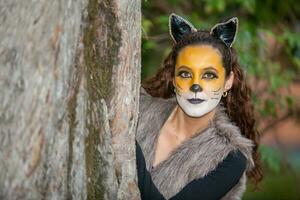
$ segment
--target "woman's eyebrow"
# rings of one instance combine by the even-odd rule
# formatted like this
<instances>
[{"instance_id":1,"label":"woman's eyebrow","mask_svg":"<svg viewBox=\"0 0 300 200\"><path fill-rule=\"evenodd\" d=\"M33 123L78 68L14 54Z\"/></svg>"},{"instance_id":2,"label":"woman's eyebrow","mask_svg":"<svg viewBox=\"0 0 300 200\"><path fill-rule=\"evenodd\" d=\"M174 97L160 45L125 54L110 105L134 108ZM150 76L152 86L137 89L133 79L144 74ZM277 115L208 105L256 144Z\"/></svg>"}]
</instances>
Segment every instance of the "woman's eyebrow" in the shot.
<instances>
[{"instance_id":1,"label":"woman's eyebrow","mask_svg":"<svg viewBox=\"0 0 300 200\"><path fill-rule=\"evenodd\" d=\"M218 70L214 67L210 66L203 69L206 70L212 70L218 72Z\"/></svg>"},{"instance_id":2,"label":"woman's eyebrow","mask_svg":"<svg viewBox=\"0 0 300 200\"><path fill-rule=\"evenodd\" d=\"M185 69L190 70L192 69L187 66L183 65L179 67L178 70Z\"/></svg>"}]
</instances>

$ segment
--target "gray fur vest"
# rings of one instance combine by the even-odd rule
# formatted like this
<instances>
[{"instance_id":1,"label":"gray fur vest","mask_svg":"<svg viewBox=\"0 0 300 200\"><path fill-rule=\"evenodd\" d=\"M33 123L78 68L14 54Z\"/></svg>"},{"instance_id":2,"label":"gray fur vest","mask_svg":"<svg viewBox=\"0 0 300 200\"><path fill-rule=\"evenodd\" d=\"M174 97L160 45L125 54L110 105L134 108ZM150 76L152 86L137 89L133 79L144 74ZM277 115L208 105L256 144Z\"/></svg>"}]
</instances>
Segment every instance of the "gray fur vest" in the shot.
<instances>
[{"instance_id":1,"label":"gray fur vest","mask_svg":"<svg viewBox=\"0 0 300 200\"><path fill-rule=\"evenodd\" d=\"M160 163L154 168L152 168L156 143L160 130L177 104L175 98L166 99L151 97L141 86L139 109L139 119L136 138L141 147L145 157L146 165L147 169L151 174L154 183L161 193L167 200L180 191L183 187L193 180L204 176L217 167L218 163L225 159L229 152L238 148L244 154L247 159L247 164L246 169L239 181L221 200L237 200L241 198L246 188L246 172L254 167L254 163L252 157L253 142L240 134L240 129L231 122L221 105L217 107L217 111L208 128L179 145L179 147L172 151L168 158Z\"/></svg>"}]
</instances>

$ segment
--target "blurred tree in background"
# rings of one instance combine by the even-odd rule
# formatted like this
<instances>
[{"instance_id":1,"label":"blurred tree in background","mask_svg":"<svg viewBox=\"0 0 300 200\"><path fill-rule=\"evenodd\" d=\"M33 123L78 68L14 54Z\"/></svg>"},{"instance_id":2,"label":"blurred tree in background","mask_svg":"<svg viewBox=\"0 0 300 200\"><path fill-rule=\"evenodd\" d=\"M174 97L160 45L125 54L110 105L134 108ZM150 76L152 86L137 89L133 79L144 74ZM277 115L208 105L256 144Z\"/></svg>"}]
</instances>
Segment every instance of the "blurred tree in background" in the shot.
<instances>
[{"instance_id":1,"label":"blurred tree in background","mask_svg":"<svg viewBox=\"0 0 300 200\"><path fill-rule=\"evenodd\" d=\"M264 0L266 1L251 0L192 0L188 1L170 0L144 0L142 3L142 11L143 15L142 22L142 79L153 75L162 64L163 60L170 51L172 43L168 30L168 20L169 14L173 12L182 16L192 22L197 29L209 29L215 24L225 18L236 16L239 18L239 31L234 47L238 52L240 64L245 71L249 83L253 90L252 98L255 106L258 129L262 135L278 123L288 117L292 117L300 121L300 115L299 100L291 90L291 86L300 84L300 2L295 0L280 1ZM267 192L272 189L268 184L274 186L273 189L283 187L283 183L287 188L287 194L279 194L275 192L272 194L257 195L249 193L244 197L247 199L299 199L300 194L297 188L300 188L299 172L292 167L284 156L284 152L277 149L261 145L260 149L265 170L265 178L261 188ZM277 175L278 179L272 179L274 174ZM276 185L276 181L281 183Z\"/></svg>"}]
</instances>

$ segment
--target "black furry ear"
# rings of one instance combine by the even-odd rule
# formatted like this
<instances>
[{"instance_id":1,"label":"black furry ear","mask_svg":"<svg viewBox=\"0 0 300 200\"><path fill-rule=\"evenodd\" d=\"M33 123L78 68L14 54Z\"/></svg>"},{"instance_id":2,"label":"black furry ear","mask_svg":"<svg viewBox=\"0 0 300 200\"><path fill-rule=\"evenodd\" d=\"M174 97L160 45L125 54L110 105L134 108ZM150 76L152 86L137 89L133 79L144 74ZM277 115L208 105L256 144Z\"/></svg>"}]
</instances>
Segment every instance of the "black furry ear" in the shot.
<instances>
[{"instance_id":1,"label":"black furry ear","mask_svg":"<svg viewBox=\"0 0 300 200\"><path fill-rule=\"evenodd\" d=\"M210 34L219 38L229 47L231 47L235 40L237 34L238 26L238 18L236 17L234 17L225 22L216 24L212 29L211 28Z\"/></svg>"},{"instance_id":2,"label":"black furry ear","mask_svg":"<svg viewBox=\"0 0 300 200\"><path fill-rule=\"evenodd\" d=\"M169 31L172 38L176 43L185 35L194 32L198 30L190 23L190 22L179 16L173 13L172 13L169 18Z\"/></svg>"}]
</instances>

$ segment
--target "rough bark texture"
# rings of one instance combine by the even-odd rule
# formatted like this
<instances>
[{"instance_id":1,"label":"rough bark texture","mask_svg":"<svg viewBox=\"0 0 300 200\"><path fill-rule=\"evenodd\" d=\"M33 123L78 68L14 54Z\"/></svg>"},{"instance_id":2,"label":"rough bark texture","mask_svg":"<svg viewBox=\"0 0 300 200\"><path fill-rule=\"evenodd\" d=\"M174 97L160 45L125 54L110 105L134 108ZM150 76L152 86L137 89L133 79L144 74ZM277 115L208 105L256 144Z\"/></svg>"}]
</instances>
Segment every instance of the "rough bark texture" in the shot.
<instances>
[{"instance_id":1,"label":"rough bark texture","mask_svg":"<svg viewBox=\"0 0 300 200\"><path fill-rule=\"evenodd\" d=\"M0 0L0 125L0 199L140 199L136 183L135 156L134 142L138 108L140 75L140 0L127 1L113 0L83 0L71 1L67 0L35 1Z\"/></svg>"}]
</instances>

